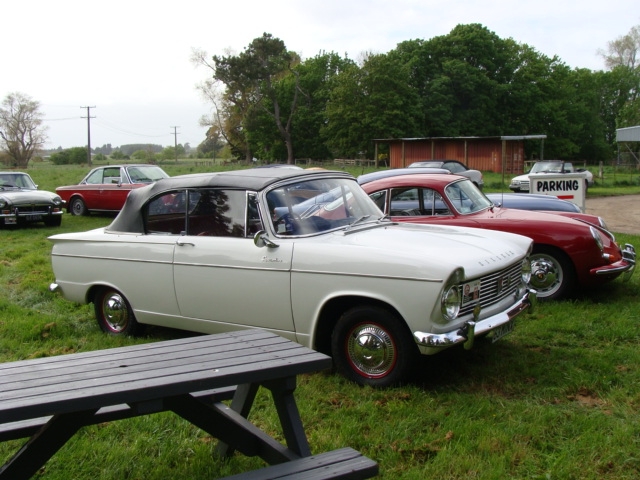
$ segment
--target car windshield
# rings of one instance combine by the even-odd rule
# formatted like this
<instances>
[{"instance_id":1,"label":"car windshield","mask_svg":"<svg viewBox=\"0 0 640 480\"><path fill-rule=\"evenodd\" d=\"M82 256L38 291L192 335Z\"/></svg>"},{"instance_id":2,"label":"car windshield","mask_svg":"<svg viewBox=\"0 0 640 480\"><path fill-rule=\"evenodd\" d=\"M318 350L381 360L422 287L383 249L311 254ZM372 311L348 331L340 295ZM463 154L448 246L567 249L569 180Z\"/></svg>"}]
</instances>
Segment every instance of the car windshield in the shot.
<instances>
[{"instance_id":1,"label":"car windshield","mask_svg":"<svg viewBox=\"0 0 640 480\"><path fill-rule=\"evenodd\" d=\"M491 201L469 180L465 179L450 184L445 187L444 191L449 201L458 212L462 214L468 214L478 212L488 208L493 205Z\"/></svg>"},{"instance_id":2,"label":"car windshield","mask_svg":"<svg viewBox=\"0 0 640 480\"><path fill-rule=\"evenodd\" d=\"M132 166L128 167L128 172L132 182L135 183L151 183L159 180L164 178L168 178L168 175L159 167L150 165L148 166Z\"/></svg>"},{"instance_id":3,"label":"car windshield","mask_svg":"<svg viewBox=\"0 0 640 480\"><path fill-rule=\"evenodd\" d=\"M348 179L323 178L309 181L303 181L276 188L267 193L266 198L274 231L280 235L307 235L321 233L326 231L344 227L352 224L379 220L383 215L380 210L355 181Z\"/></svg>"},{"instance_id":4,"label":"car windshield","mask_svg":"<svg viewBox=\"0 0 640 480\"><path fill-rule=\"evenodd\" d=\"M534 165L529 173L561 173L562 163L560 162L539 162L534 164Z\"/></svg>"},{"instance_id":5,"label":"car windshield","mask_svg":"<svg viewBox=\"0 0 640 480\"><path fill-rule=\"evenodd\" d=\"M4 173L0 175L0 188L5 189L13 188L30 189L36 189L36 186L28 175L24 174L16 173Z\"/></svg>"}]
</instances>

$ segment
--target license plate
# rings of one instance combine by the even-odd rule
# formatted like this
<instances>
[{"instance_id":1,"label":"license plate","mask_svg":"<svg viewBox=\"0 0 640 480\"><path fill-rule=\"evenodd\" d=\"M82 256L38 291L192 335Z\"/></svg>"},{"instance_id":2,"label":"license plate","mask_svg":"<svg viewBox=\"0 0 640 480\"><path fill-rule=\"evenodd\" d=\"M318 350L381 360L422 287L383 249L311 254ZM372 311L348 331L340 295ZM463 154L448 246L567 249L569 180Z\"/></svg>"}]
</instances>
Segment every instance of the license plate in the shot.
<instances>
[{"instance_id":1,"label":"license plate","mask_svg":"<svg viewBox=\"0 0 640 480\"><path fill-rule=\"evenodd\" d=\"M515 321L512 320L492 330L492 343L494 343L513 331Z\"/></svg>"},{"instance_id":2,"label":"license plate","mask_svg":"<svg viewBox=\"0 0 640 480\"><path fill-rule=\"evenodd\" d=\"M40 215L26 215L24 218L28 221L40 221L42 220L42 216Z\"/></svg>"}]
</instances>

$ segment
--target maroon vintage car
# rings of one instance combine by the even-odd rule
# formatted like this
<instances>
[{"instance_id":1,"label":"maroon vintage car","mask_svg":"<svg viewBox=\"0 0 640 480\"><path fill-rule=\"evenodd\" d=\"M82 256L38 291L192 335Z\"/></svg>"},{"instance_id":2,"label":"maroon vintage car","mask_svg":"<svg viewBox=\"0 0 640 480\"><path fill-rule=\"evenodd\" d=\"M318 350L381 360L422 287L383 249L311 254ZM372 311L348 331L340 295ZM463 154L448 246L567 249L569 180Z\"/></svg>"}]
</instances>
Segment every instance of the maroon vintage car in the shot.
<instances>
[{"instance_id":1,"label":"maroon vintage car","mask_svg":"<svg viewBox=\"0 0 640 480\"><path fill-rule=\"evenodd\" d=\"M68 212L74 215L85 215L91 212L118 212L122 207L130 191L169 176L159 166L143 164L131 164L129 165L112 165L97 167L90 171L84 179L77 185L58 187L55 192L66 202Z\"/></svg>"},{"instance_id":2,"label":"maroon vintage car","mask_svg":"<svg viewBox=\"0 0 640 480\"><path fill-rule=\"evenodd\" d=\"M539 299L555 299L565 297L578 287L592 286L615 279L622 274L624 279L629 279L635 267L635 248L627 243L622 249L617 243L613 235L607 230L603 220L596 216L578 213L559 212L549 213L519 210L496 207L469 179L455 175L431 174L417 174L387 177L362 184L364 189L383 211L395 221L476 227L521 234L533 238L532 273L530 286L537 290Z\"/></svg>"}]
</instances>

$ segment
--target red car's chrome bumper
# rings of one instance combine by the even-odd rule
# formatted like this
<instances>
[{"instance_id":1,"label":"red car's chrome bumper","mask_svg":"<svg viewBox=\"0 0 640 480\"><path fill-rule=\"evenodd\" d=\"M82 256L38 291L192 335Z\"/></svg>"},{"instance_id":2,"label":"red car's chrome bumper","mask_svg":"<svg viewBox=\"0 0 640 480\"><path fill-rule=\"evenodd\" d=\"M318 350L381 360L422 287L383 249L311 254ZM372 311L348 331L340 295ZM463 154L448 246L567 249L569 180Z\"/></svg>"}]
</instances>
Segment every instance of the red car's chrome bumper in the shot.
<instances>
[{"instance_id":1,"label":"red car's chrome bumper","mask_svg":"<svg viewBox=\"0 0 640 480\"><path fill-rule=\"evenodd\" d=\"M590 270L590 274L598 276L609 275L617 275L624 272L623 280L627 281L634 272L636 263L636 255L635 248L630 244L626 244L622 250L622 260L606 266L594 268Z\"/></svg>"}]
</instances>

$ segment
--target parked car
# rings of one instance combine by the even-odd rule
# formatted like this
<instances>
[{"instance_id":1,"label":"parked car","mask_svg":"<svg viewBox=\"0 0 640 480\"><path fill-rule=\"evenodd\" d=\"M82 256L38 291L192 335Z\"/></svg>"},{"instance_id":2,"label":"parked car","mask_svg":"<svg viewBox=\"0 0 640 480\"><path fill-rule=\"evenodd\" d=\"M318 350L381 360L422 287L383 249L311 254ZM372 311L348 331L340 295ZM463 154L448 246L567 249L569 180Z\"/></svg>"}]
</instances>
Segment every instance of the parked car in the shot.
<instances>
[{"instance_id":1,"label":"parked car","mask_svg":"<svg viewBox=\"0 0 640 480\"><path fill-rule=\"evenodd\" d=\"M510 193L489 193L485 195L496 205L508 208L514 208L526 210L551 211L557 211L581 213L580 207L573 203L551 195L535 194L517 194L509 192ZM360 185L376 180L401 175L430 174L443 173L445 174L452 173L447 170L439 168L421 167L414 167L410 168L403 168L383 170L379 170L358 176L357 179Z\"/></svg>"},{"instance_id":2,"label":"parked car","mask_svg":"<svg viewBox=\"0 0 640 480\"><path fill-rule=\"evenodd\" d=\"M12 171L8 172L0 172L0 225L18 225L38 222L42 222L47 226L61 226L64 202L59 195L47 191L37 190L37 186L29 175L25 173Z\"/></svg>"},{"instance_id":3,"label":"parked car","mask_svg":"<svg viewBox=\"0 0 640 480\"><path fill-rule=\"evenodd\" d=\"M171 177L132 191L120 213L109 226L87 232L52 235L52 266L56 278L50 289L59 290L69 300L82 303L93 302L98 325L108 334L136 334L143 323L208 333L261 327L333 356L337 369L359 384L387 386L408 376L419 353L429 355L461 343L470 348L476 335L486 335L496 340L512 329L514 318L534 304L536 296L528 290L530 238L508 233L465 228L408 225L389 222L348 172L266 168ZM294 213L295 204L321 197L302 213Z\"/></svg>"},{"instance_id":4,"label":"parked car","mask_svg":"<svg viewBox=\"0 0 640 480\"><path fill-rule=\"evenodd\" d=\"M128 165L111 165L97 167L91 170L79 184L75 185L58 187L56 191L67 204L67 211L74 215L86 215L92 212L118 212L122 207L130 191L152 183L168 176L159 166L145 164L132 164Z\"/></svg>"},{"instance_id":5,"label":"parked car","mask_svg":"<svg viewBox=\"0 0 640 480\"><path fill-rule=\"evenodd\" d=\"M515 209L554 212L561 212L582 213L580 207L575 203L550 195L522 193L523 194L509 193L487 193L486 196L497 206L506 208Z\"/></svg>"},{"instance_id":6,"label":"parked car","mask_svg":"<svg viewBox=\"0 0 640 480\"><path fill-rule=\"evenodd\" d=\"M482 172L478 170L469 169L467 166L460 162L455 160L430 160L428 161L423 161L415 162L409 165L409 168L423 167L436 168L443 168L455 174L467 177L480 189L483 189L484 184Z\"/></svg>"},{"instance_id":7,"label":"parked car","mask_svg":"<svg viewBox=\"0 0 640 480\"><path fill-rule=\"evenodd\" d=\"M593 175L591 172L585 169L575 169L572 163L561 160L547 160L536 162L528 173L523 175L517 176L512 179L509 188L515 192L530 192L530 185L529 174L546 173L568 173L585 172L586 177L585 182L585 189L594 184Z\"/></svg>"},{"instance_id":8,"label":"parked car","mask_svg":"<svg viewBox=\"0 0 640 480\"><path fill-rule=\"evenodd\" d=\"M481 192L469 179L455 175L434 175L406 175L386 178L364 184L363 188L383 211L395 221L439 225L451 225L481 228L516 233L530 237L534 240L533 252L530 258L532 271L530 287L537 291L538 298L556 299L568 296L578 287L588 287L610 281L622 275L627 281L635 267L635 248L628 244L621 248L616 242L613 234L604 228L604 221L596 216L572 212L559 212L549 213L511 209L498 207Z\"/></svg>"}]
</instances>

